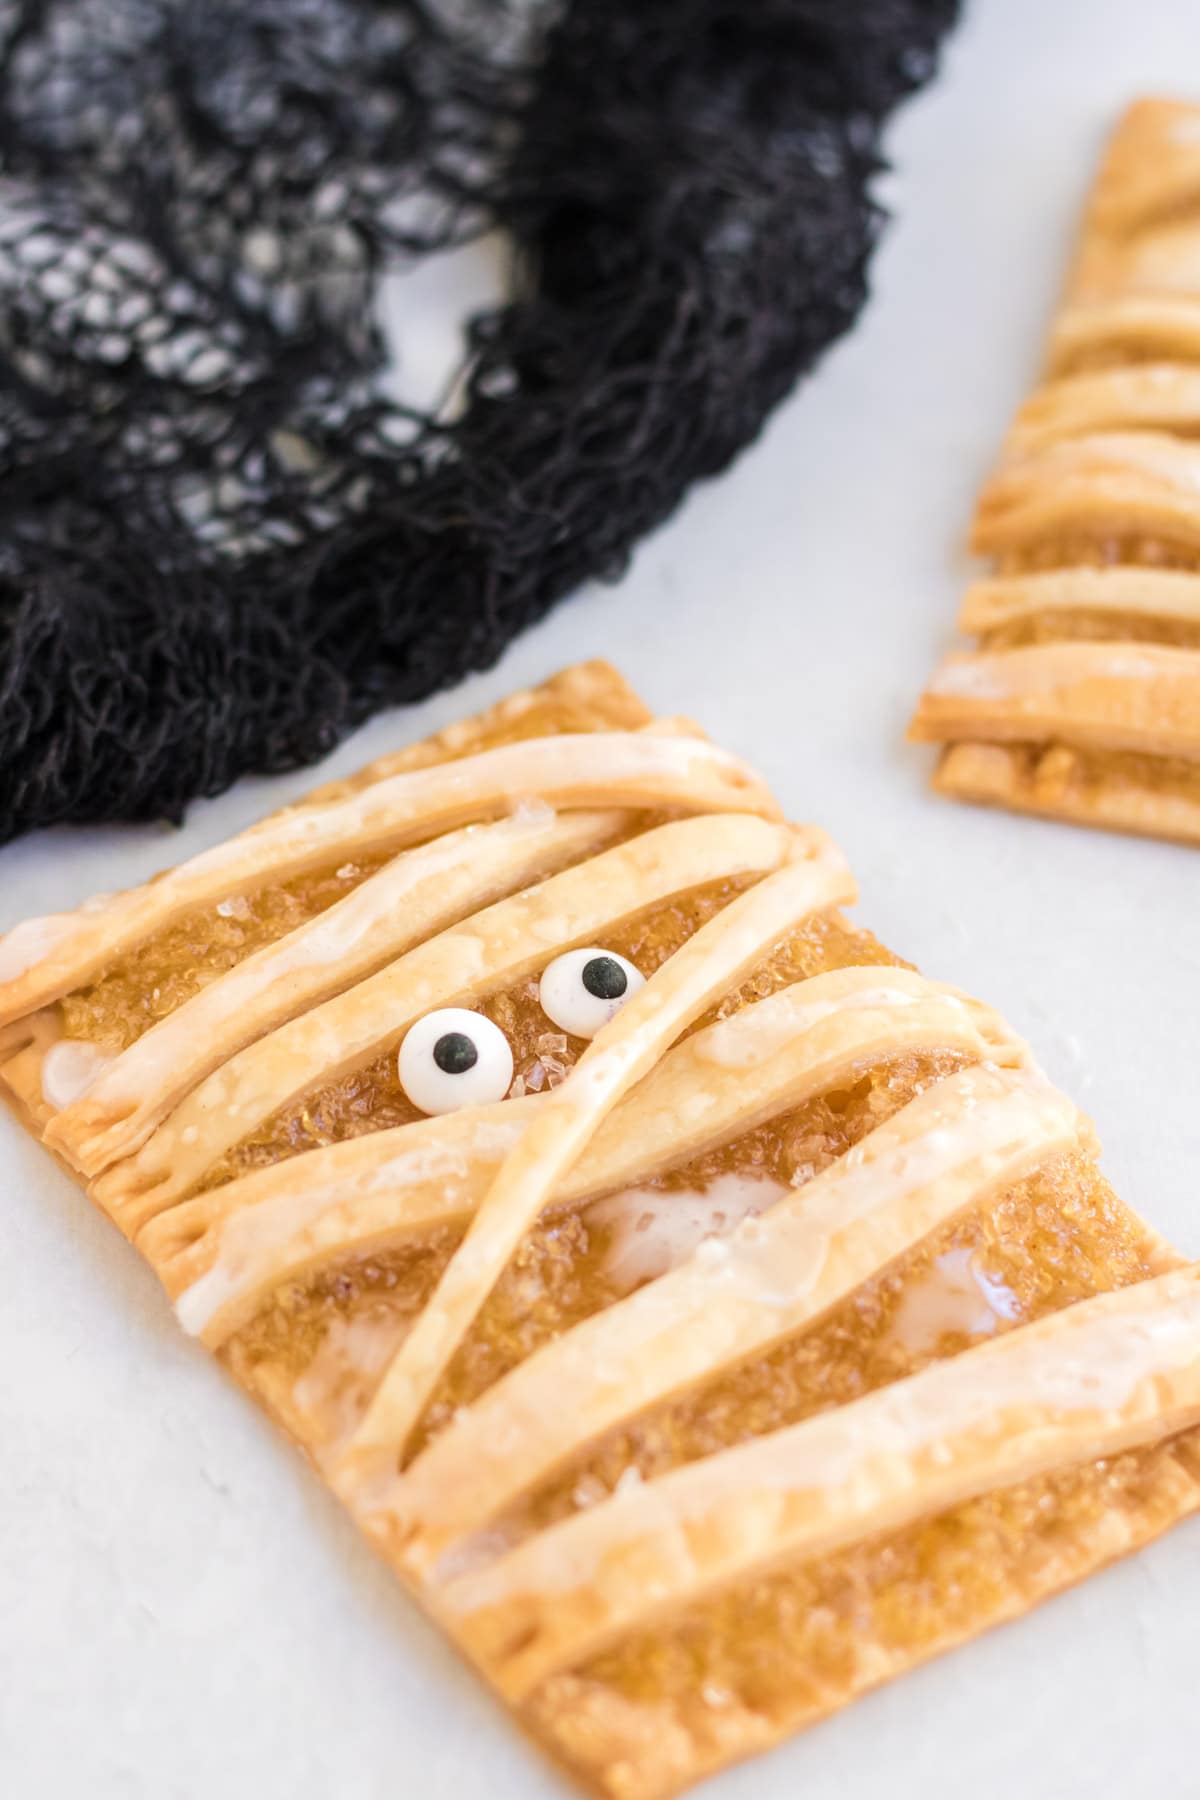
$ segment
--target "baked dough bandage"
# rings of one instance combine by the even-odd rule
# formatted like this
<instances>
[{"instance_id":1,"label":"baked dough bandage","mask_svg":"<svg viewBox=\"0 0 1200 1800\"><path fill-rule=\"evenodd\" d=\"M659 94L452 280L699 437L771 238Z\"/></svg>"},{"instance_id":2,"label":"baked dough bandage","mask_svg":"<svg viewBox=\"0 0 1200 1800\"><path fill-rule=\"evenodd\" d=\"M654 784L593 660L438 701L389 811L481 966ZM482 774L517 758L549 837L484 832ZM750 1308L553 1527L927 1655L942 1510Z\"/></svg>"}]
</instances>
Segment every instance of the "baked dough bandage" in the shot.
<instances>
[{"instance_id":1,"label":"baked dough bandage","mask_svg":"<svg viewBox=\"0 0 1200 1800\"><path fill-rule=\"evenodd\" d=\"M704 882L772 869L789 854L793 838L786 829L750 815L710 814L661 826L524 890L419 944L375 975L279 1027L229 1060L181 1102L136 1155L102 1173L92 1187L98 1201L132 1229L190 1190L219 1156L308 1087L344 1075L398 1042L419 1016L439 1007L458 1005L541 967L557 951L602 932L651 904ZM845 886L828 901L851 897Z\"/></svg>"},{"instance_id":2,"label":"baked dough bandage","mask_svg":"<svg viewBox=\"0 0 1200 1800\"><path fill-rule=\"evenodd\" d=\"M1050 1469L1118 1453L1153 1437L1200 1423L1200 1268L1194 1266L1082 1303L993 1343L982 1345L844 1407L696 1463L656 1483L642 1483L536 1537L479 1573L452 1580L438 1592L438 1608L461 1619L462 1640L509 1698L521 1698L556 1669L576 1663L618 1634L627 1622L645 1626L656 1614L785 1559L813 1557Z\"/></svg>"},{"instance_id":3,"label":"baked dough bandage","mask_svg":"<svg viewBox=\"0 0 1200 1800\"><path fill-rule=\"evenodd\" d=\"M563 1766L608 1800L660 1800L1145 1543L1200 1505L1200 1310L1195 1272L1113 1194L1098 1169L1092 1129L998 1012L909 968L843 916L854 879L822 831L785 822L756 776L682 720L653 718L612 670L588 664L378 763L155 882L0 940L0 1084L20 1114L151 1262L180 1318L306 1453L413 1595ZM992 642L946 686L939 715L992 731L997 704L1071 711L1075 757L1119 701L1131 758L1162 728L1123 657L1153 661L1176 733L1192 730L1187 662L1200 578L1184 569L1015 569L976 587L966 609ZM1116 629L1060 643L1043 632L1046 618L1109 619ZM1024 755L1023 741L977 736L950 754Z\"/></svg>"},{"instance_id":4,"label":"baked dough bandage","mask_svg":"<svg viewBox=\"0 0 1200 1800\"><path fill-rule=\"evenodd\" d=\"M969 590L958 623L980 640L974 656L950 655L937 670L916 710L909 736L944 746L933 783L942 794L1093 825L1200 844L1200 246L1200 108L1149 99L1130 107L1111 140L1088 206L1080 243L1051 340L1045 380L1018 411L998 466L978 497L971 548L993 561L995 574Z\"/></svg>"}]
</instances>

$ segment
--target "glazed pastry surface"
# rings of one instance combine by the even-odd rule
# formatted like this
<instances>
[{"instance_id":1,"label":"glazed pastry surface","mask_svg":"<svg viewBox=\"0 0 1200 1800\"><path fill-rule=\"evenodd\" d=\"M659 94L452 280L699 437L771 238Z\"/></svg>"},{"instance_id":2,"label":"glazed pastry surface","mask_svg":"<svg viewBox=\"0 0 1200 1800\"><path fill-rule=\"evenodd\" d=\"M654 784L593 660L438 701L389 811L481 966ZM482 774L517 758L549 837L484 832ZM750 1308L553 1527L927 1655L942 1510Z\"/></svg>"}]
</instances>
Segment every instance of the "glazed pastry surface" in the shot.
<instances>
[{"instance_id":1,"label":"glazed pastry surface","mask_svg":"<svg viewBox=\"0 0 1200 1800\"><path fill-rule=\"evenodd\" d=\"M991 562L992 574L967 589L958 623L977 648L945 658L921 698L909 735L943 746L933 782L942 794L1108 828L1200 844L1200 107L1149 98L1131 105L1113 134L1093 188L1040 384L1020 409L975 512L971 547Z\"/></svg>"},{"instance_id":2,"label":"glazed pastry surface","mask_svg":"<svg viewBox=\"0 0 1200 1800\"><path fill-rule=\"evenodd\" d=\"M826 1714L871 1686L1029 1607L1183 1519L1200 1501L1200 1283L1195 1272L1114 1195L1098 1168L1091 1127L993 1008L912 969L845 916L856 889L840 852L818 827L788 823L756 774L683 719L655 720L607 665L581 666L309 799L139 889L19 927L0 941L0 1079L14 1107L156 1269L181 1321L297 1443L403 1582L564 1769L611 1800L656 1800ZM998 631L1024 615L1020 587L995 581L973 603ZM1140 589L1120 596L1121 617L1139 617ZM1093 681L1114 679L1099 638Z\"/></svg>"}]
</instances>

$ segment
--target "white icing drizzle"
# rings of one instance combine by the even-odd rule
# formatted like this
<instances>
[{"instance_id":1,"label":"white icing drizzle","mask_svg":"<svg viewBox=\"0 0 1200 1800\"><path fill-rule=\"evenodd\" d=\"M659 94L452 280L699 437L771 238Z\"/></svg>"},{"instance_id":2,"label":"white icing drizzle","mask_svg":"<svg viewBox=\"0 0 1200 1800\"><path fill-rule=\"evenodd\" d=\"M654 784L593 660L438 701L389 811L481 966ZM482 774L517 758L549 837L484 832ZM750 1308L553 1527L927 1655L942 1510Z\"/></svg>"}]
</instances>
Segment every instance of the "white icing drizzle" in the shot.
<instances>
[{"instance_id":1,"label":"white icing drizzle","mask_svg":"<svg viewBox=\"0 0 1200 1800\"><path fill-rule=\"evenodd\" d=\"M1174 143L1189 146L1200 144L1200 114L1190 110L1172 119L1168 127L1167 135Z\"/></svg>"},{"instance_id":2,"label":"white icing drizzle","mask_svg":"<svg viewBox=\"0 0 1200 1800\"><path fill-rule=\"evenodd\" d=\"M789 1191L784 1185L760 1174L732 1172L718 1176L705 1187L667 1190L649 1187L632 1187L593 1203L582 1215L589 1228L599 1228L610 1235L603 1267L606 1277L620 1295L661 1276L691 1255L704 1239L730 1231L744 1219L765 1210Z\"/></svg>"},{"instance_id":3,"label":"white icing drizzle","mask_svg":"<svg viewBox=\"0 0 1200 1800\"><path fill-rule=\"evenodd\" d=\"M987 700L1017 699L1027 694L1043 694L1095 678L1147 683L1168 674L1200 679L1200 659L1194 652L1162 646L1153 657L1125 644L1058 642L953 658L940 665L929 686L930 693Z\"/></svg>"},{"instance_id":4,"label":"white icing drizzle","mask_svg":"<svg viewBox=\"0 0 1200 1800\"><path fill-rule=\"evenodd\" d=\"M989 1275L980 1262L977 1251L969 1247L958 1247L937 1257L928 1273L906 1284L894 1317L890 1335L911 1354L923 1354L935 1348L944 1333L954 1332L973 1337L992 1335L1001 1321L1017 1319L1020 1308L1016 1295L999 1278Z\"/></svg>"},{"instance_id":5,"label":"white icing drizzle","mask_svg":"<svg viewBox=\"0 0 1200 1800\"><path fill-rule=\"evenodd\" d=\"M60 943L71 937L81 924L106 911L111 904L123 896L110 892L100 892L88 898L73 912L50 914L23 920L0 938L0 985L15 981L53 952Z\"/></svg>"},{"instance_id":6,"label":"white icing drizzle","mask_svg":"<svg viewBox=\"0 0 1200 1800\"><path fill-rule=\"evenodd\" d=\"M1133 681L1150 680L1161 672L1160 664L1149 656L1137 654L1136 650L1115 648L1102 657L1097 657L1093 651L1087 660L1092 664L1099 664L1099 668L1089 668L1088 673L1098 673L1104 676Z\"/></svg>"},{"instance_id":7,"label":"white icing drizzle","mask_svg":"<svg viewBox=\"0 0 1200 1800\"><path fill-rule=\"evenodd\" d=\"M996 667L997 657L975 657L967 655L945 661L936 670L928 685L928 692L939 695L958 695L981 699L1001 700L1012 696L1016 684L1006 678L1007 672Z\"/></svg>"},{"instance_id":8,"label":"white icing drizzle","mask_svg":"<svg viewBox=\"0 0 1200 1800\"><path fill-rule=\"evenodd\" d=\"M61 1111L86 1094L115 1060L114 1056L93 1043L83 1040L64 1039L52 1045L43 1058L41 1069L41 1084L44 1101L57 1111Z\"/></svg>"},{"instance_id":9,"label":"white icing drizzle","mask_svg":"<svg viewBox=\"0 0 1200 1800\"><path fill-rule=\"evenodd\" d=\"M63 913L28 919L17 925L0 939L0 984L15 981L54 950L57 944L72 934L79 924L79 914Z\"/></svg>"},{"instance_id":10,"label":"white icing drizzle","mask_svg":"<svg viewBox=\"0 0 1200 1800\"><path fill-rule=\"evenodd\" d=\"M806 997L809 983L798 983L741 1010L699 1035L696 1048L701 1060L723 1067L744 1069L756 1067L788 1047L799 1036L829 1016L847 1011L876 1009L885 1010L927 1003L932 996L967 1013L968 1008L960 996L928 984L911 987L890 981L882 970L880 980L872 986L815 1000Z\"/></svg>"},{"instance_id":11,"label":"white icing drizzle","mask_svg":"<svg viewBox=\"0 0 1200 1800\"><path fill-rule=\"evenodd\" d=\"M540 797L530 796L520 800L506 822L509 832L533 832L539 834L550 828L557 816L553 807Z\"/></svg>"},{"instance_id":12,"label":"white icing drizzle","mask_svg":"<svg viewBox=\"0 0 1200 1800\"><path fill-rule=\"evenodd\" d=\"M176 1298L175 1311L181 1325L188 1334L199 1336L218 1311L251 1281L259 1270L270 1265L275 1251L337 1204L342 1195L334 1188L297 1195L281 1194L231 1216L222 1235L221 1252L209 1270Z\"/></svg>"},{"instance_id":13,"label":"white icing drizzle","mask_svg":"<svg viewBox=\"0 0 1200 1800\"><path fill-rule=\"evenodd\" d=\"M1123 286L1133 291L1193 296L1200 287L1200 245L1197 241L1195 224L1191 220L1140 233L1128 255Z\"/></svg>"},{"instance_id":14,"label":"white icing drizzle","mask_svg":"<svg viewBox=\"0 0 1200 1800\"><path fill-rule=\"evenodd\" d=\"M1156 436L1150 433L1095 433L1082 440L1070 440L1055 446L1047 453L1053 460L1098 471L1140 470L1185 494L1200 490L1200 453L1194 445L1177 438Z\"/></svg>"},{"instance_id":15,"label":"white icing drizzle","mask_svg":"<svg viewBox=\"0 0 1200 1800\"><path fill-rule=\"evenodd\" d=\"M1137 391L1146 387L1161 392L1171 392L1184 388L1190 392L1196 381L1195 371L1183 370L1174 365L1135 365L1135 367L1103 371L1100 379L1103 384Z\"/></svg>"},{"instance_id":16,"label":"white icing drizzle","mask_svg":"<svg viewBox=\"0 0 1200 1800\"><path fill-rule=\"evenodd\" d=\"M292 1401L304 1416L307 1436L321 1446L323 1454L334 1454L353 1429L369 1399L378 1378L389 1363L412 1321L383 1306L351 1317L333 1316L312 1360L292 1388Z\"/></svg>"}]
</instances>

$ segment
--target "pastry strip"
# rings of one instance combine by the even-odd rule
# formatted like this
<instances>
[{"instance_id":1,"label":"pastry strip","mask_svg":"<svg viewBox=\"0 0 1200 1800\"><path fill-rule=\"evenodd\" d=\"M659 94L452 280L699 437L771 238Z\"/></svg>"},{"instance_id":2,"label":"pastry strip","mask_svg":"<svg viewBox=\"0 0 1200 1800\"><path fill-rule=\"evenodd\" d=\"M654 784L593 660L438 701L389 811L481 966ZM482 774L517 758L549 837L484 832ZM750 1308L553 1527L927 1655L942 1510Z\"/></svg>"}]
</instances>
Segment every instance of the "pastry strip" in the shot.
<instances>
[{"instance_id":1,"label":"pastry strip","mask_svg":"<svg viewBox=\"0 0 1200 1800\"><path fill-rule=\"evenodd\" d=\"M1194 1265L1069 1307L835 1409L626 1490L550 1528L479 1571L441 1585L432 1604L501 1691L517 1701L558 1668L569 1667L629 1629L762 1568L824 1554L1045 1472L1114 1454L1200 1422L1200 1270Z\"/></svg>"},{"instance_id":2,"label":"pastry strip","mask_svg":"<svg viewBox=\"0 0 1200 1800\"><path fill-rule=\"evenodd\" d=\"M424 1450L389 1496L393 1530L409 1538L405 1566L427 1577L449 1545L481 1528L577 1450L615 1425L804 1326L959 1211L1006 1186L1077 1140L1082 1125L1077 1110L1033 1071L980 1067L953 1075L931 1087L831 1167L717 1244L702 1246L687 1262L534 1354L489 1390ZM567 1390L573 1395L569 1413L554 1403Z\"/></svg>"},{"instance_id":3,"label":"pastry strip","mask_svg":"<svg viewBox=\"0 0 1200 1800\"><path fill-rule=\"evenodd\" d=\"M1200 278L1200 247L1197 243L1194 221L1186 216L1149 222L1135 232L1096 237L1090 244L1085 240L1069 292L1076 298L1089 302L1109 297L1136 295L1164 297L1195 292Z\"/></svg>"},{"instance_id":4,"label":"pastry strip","mask_svg":"<svg viewBox=\"0 0 1200 1800\"><path fill-rule=\"evenodd\" d=\"M141 887L94 901L77 913L30 921L0 940L0 1025L81 985L139 941L191 911L236 892L317 869L330 860L393 850L508 810L523 796L535 795L552 808L608 807L715 809L777 816L777 808L756 777L734 756L694 737L646 731L587 733L509 743L455 761L384 778L335 802L294 807L203 853Z\"/></svg>"},{"instance_id":5,"label":"pastry strip","mask_svg":"<svg viewBox=\"0 0 1200 1800\"><path fill-rule=\"evenodd\" d=\"M468 1220L539 1101L527 1099L430 1120L305 1156L297 1168L279 1165L188 1201L149 1223L137 1240L175 1299L181 1323L215 1349L252 1316L271 1289L286 1281L310 1280L318 1270L351 1256L382 1253L425 1231ZM741 1134L781 1111L845 1081L865 1061L918 1048L953 1048L980 1059L1017 1062L1024 1049L1001 1019L976 1003L903 969L851 968L814 977L744 1009L681 1042L620 1102L552 1197L567 1203L632 1184Z\"/></svg>"},{"instance_id":6,"label":"pastry strip","mask_svg":"<svg viewBox=\"0 0 1200 1800\"><path fill-rule=\"evenodd\" d=\"M1122 295L1110 300L1067 306L1056 321L1051 338L1049 373L1063 376L1100 361L1125 362L1141 359L1175 362L1200 362L1200 298L1162 293Z\"/></svg>"},{"instance_id":7,"label":"pastry strip","mask_svg":"<svg viewBox=\"0 0 1200 1800\"><path fill-rule=\"evenodd\" d=\"M1091 536L1100 543L1134 535L1161 539L1194 557L1200 557L1200 444L1149 431L1142 433L1101 433L1054 442L1001 466L980 495L970 543L976 554L998 556Z\"/></svg>"},{"instance_id":8,"label":"pastry strip","mask_svg":"<svg viewBox=\"0 0 1200 1800\"><path fill-rule=\"evenodd\" d=\"M135 1155L98 1177L92 1194L130 1232L193 1188L220 1156L302 1092L319 1083L331 1082L397 1044L413 1021L434 1008L463 1004L541 968L556 953L669 896L720 879L765 873L781 864L797 841L794 832L751 815L719 814L677 821L649 831L481 912L420 944L383 970L258 1040L193 1090ZM852 896L851 884L843 877L829 904Z\"/></svg>"},{"instance_id":9,"label":"pastry strip","mask_svg":"<svg viewBox=\"0 0 1200 1800\"><path fill-rule=\"evenodd\" d=\"M1007 440L1007 450L1016 456L1064 439L1091 433L1121 432L1142 429L1194 437L1200 429L1200 368L1168 363L1147 362L1067 375L1044 385L1018 410Z\"/></svg>"},{"instance_id":10,"label":"pastry strip","mask_svg":"<svg viewBox=\"0 0 1200 1800\"><path fill-rule=\"evenodd\" d=\"M957 624L964 633L984 635L1015 623L1038 619L1041 614L1140 617L1149 622L1171 623L1200 629L1200 572L1118 566L1107 568L1071 568L995 577L973 583L966 591Z\"/></svg>"},{"instance_id":11,"label":"pastry strip","mask_svg":"<svg viewBox=\"0 0 1200 1800\"><path fill-rule=\"evenodd\" d=\"M933 777L937 791L955 799L1011 807L1043 817L1141 835L1200 845L1200 778L1189 781L1186 789L1151 786L1140 772L1127 773L1107 762L1090 767L1086 759L1059 743L1046 751L1025 745L960 742L948 746Z\"/></svg>"},{"instance_id":12,"label":"pastry strip","mask_svg":"<svg viewBox=\"0 0 1200 1800\"><path fill-rule=\"evenodd\" d=\"M561 1087L548 1098L498 1172L440 1282L387 1373L345 1457L338 1479L343 1492L359 1492L364 1479L400 1457L432 1391L517 1245L613 1107L715 998L738 984L767 950L798 922L847 898L848 874L839 854L826 842L797 839L793 858L706 923L602 1028Z\"/></svg>"},{"instance_id":13,"label":"pastry strip","mask_svg":"<svg viewBox=\"0 0 1200 1800\"><path fill-rule=\"evenodd\" d=\"M466 828L399 855L333 906L218 977L128 1047L75 1104L62 1111L46 1131L46 1140L89 1176L135 1149L190 1090L244 1047L483 907L601 848L620 833L627 814L579 812L558 817L546 808L494 823Z\"/></svg>"},{"instance_id":14,"label":"pastry strip","mask_svg":"<svg viewBox=\"0 0 1200 1800\"><path fill-rule=\"evenodd\" d=\"M922 741L953 742L961 738L989 741L1041 741L1050 736L1068 744L1200 761L1200 650L1130 641L1097 642L1072 639L947 658L927 688L911 726L911 736Z\"/></svg>"},{"instance_id":15,"label":"pastry strip","mask_svg":"<svg viewBox=\"0 0 1200 1800\"><path fill-rule=\"evenodd\" d=\"M653 715L614 666L601 658L568 666L532 689L515 690L479 713L455 719L431 736L380 756L351 774L315 788L301 797L300 805L322 805L345 798L386 777L452 761L490 746L529 738L607 730L638 730L656 727ZM691 735L704 737L702 729L688 722Z\"/></svg>"}]
</instances>

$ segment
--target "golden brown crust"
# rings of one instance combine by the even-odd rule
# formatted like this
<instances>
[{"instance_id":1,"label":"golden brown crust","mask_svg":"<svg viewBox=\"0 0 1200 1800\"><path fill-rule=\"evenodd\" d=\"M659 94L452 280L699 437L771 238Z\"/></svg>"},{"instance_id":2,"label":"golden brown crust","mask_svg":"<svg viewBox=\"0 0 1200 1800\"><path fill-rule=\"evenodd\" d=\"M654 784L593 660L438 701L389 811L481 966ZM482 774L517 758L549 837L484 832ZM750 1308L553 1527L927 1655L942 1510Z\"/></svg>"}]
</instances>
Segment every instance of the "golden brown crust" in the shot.
<instances>
[{"instance_id":1,"label":"golden brown crust","mask_svg":"<svg viewBox=\"0 0 1200 1800\"><path fill-rule=\"evenodd\" d=\"M936 790L950 796L1123 831L1195 843L1200 835L1200 788L1188 771L1200 763L1200 107L1152 98L1133 104L1118 124L1096 178L1060 314L1051 335L1047 377L1016 414L999 465L980 493L972 529L972 549L996 562L995 574L967 591L959 626L983 640L976 655L947 658L922 695L909 736L947 746L933 779Z\"/></svg>"}]
</instances>

